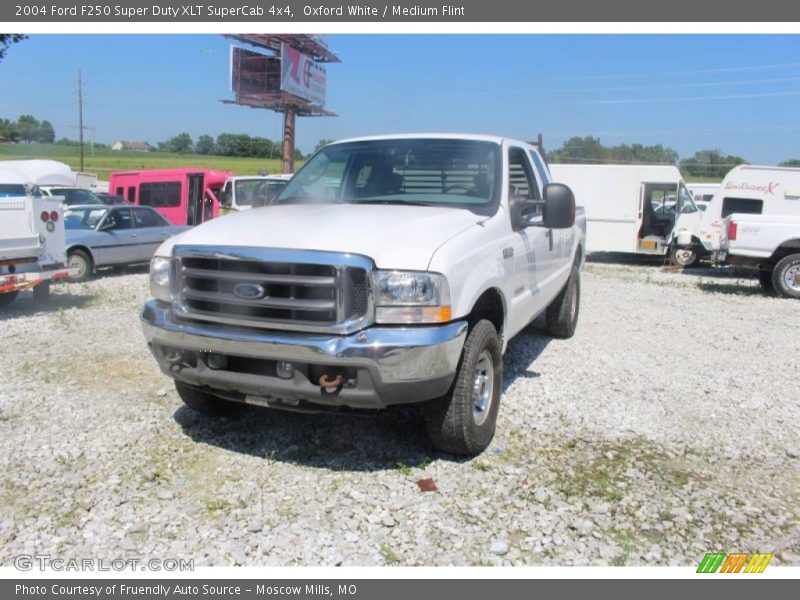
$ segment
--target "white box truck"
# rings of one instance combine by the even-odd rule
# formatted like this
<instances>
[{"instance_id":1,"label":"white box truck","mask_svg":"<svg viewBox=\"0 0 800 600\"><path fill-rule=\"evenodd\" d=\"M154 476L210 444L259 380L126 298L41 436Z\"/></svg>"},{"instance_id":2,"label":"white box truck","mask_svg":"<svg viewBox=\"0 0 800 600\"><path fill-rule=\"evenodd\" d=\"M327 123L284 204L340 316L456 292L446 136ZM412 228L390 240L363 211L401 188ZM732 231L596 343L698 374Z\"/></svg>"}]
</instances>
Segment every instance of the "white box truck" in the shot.
<instances>
[{"instance_id":1,"label":"white box truck","mask_svg":"<svg viewBox=\"0 0 800 600\"><path fill-rule=\"evenodd\" d=\"M623 165L551 164L550 169L554 179L567 185L573 190L578 204L584 206L587 220L587 251L668 255L672 263L681 266L689 266L705 253L696 235L701 214L685 184L677 167L657 165Z\"/></svg>"}]
</instances>

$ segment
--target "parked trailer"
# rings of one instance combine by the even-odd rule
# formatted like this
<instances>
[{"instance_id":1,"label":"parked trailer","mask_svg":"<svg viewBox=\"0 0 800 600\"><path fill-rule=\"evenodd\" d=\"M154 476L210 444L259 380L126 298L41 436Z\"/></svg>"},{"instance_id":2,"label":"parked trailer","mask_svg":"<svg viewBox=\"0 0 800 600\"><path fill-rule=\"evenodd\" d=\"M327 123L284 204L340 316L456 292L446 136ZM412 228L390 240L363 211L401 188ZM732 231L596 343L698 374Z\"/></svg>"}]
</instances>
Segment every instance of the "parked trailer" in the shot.
<instances>
[{"instance_id":1,"label":"parked trailer","mask_svg":"<svg viewBox=\"0 0 800 600\"><path fill-rule=\"evenodd\" d=\"M126 198L131 204L153 207L172 223L176 225L196 225L218 216L220 212L220 192L227 178L234 174L230 172L198 168L179 168L117 172L112 172L109 178L109 192Z\"/></svg>"},{"instance_id":2,"label":"parked trailer","mask_svg":"<svg viewBox=\"0 0 800 600\"><path fill-rule=\"evenodd\" d=\"M705 254L696 233L701 213L694 202L677 167L656 165L614 165L550 164L550 170L554 179L567 185L574 191L577 203L585 208L587 220L587 252L614 252L659 255L668 255L673 264L686 267Z\"/></svg>"},{"instance_id":3,"label":"parked trailer","mask_svg":"<svg viewBox=\"0 0 800 600\"><path fill-rule=\"evenodd\" d=\"M43 196L37 186L29 181L26 174L16 169L0 167L0 306L4 306L13 301L20 291L33 288L34 298L37 302L46 301L49 295L50 280L64 278L72 274L66 266L65 235L61 205L62 198Z\"/></svg>"}]
</instances>

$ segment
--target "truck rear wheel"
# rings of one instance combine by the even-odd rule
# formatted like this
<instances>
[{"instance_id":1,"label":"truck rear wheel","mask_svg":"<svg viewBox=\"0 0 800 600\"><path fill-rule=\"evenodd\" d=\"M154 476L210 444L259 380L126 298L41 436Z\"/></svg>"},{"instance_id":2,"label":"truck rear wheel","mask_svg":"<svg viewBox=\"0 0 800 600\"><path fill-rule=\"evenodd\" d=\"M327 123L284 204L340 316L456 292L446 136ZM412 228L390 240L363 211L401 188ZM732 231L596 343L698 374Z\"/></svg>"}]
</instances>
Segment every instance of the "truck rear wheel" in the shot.
<instances>
[{"instance_id":1,"label":"truck rear wheel","mask_svg":"<svg viewBox=\"0 0 800 600\"><path fill-rule=\"evenodd\" d=\"M18 291L9 292L0 294L0 307L5 307L12 303L19 293Z\"/></svg>"},{"instance_id":2,"label":"truck rear wheel","mask_svg":"<svg viewBox=\"0 0 800 600\"><path fill-rule=\"evenodd\" d=\"M569 338L573 336L576 328L580 305L580 272L577 266L573 266L569 279L561 291L546 309L546 318L547 330L552 336L562 338Z\"/></svg>"},{"instance_id":3,"label":"truck rear wheel","mask_svg":"<svg viewBox=\"0 0 800 600\"><path fill-rule=\"evenodd\" d=\"M500 339L494 326L489 320L480 320L471 330L466 341L454 382L449 393L445 397L430 401L424 406L427 430L432 443L438 450L453 454L472 456L478 455L489 446L494 434L502 389L502 357Z\"/></svg>"},{"instance_id":4,"label":"truck rear wheel","mask_svg":"<svg viewBox=\"0 0 800 600\"><path fill-rule=\"evenodd\" d=\"M184 403L190 408L204 415L214 417L218 417L231 415L243 409L244 405L234 402L226 400L207 392L176 380L175 385L176 390Z\"/></svg>"},{"instance_id":5,"label":"truck rear wheel","mask_svg":"<svg viewBox=\"0 0 800 600\"><path fill-rule=\"evenodd\" d=\"M786 256L775 265L772 275L772 282L777 292L785 297L796 298L800 298L800 252Z\"/></svg>"}]
</instances>

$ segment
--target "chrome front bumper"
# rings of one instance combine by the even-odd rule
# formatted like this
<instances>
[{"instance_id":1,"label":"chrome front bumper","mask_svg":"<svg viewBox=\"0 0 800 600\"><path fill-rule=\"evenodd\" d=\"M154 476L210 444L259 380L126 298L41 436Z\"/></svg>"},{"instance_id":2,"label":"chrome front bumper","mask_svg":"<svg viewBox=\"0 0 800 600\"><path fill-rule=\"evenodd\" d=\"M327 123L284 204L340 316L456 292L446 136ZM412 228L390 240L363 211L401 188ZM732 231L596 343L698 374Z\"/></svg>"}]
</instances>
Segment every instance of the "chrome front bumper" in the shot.
<instances>
[{"instance_id":1,"label":"chrome front bumper","mask_svg":"<svg viewBox=\"0 0 800 600\"><path fill-rule=\"evenodd\" d=\"M371 327L347 336L284 332L241 328L176 318L165 303L152 300L145 305L141 317L144 333L149 346L164 373L187 384L207 388L231 399L287 408L307 403L358 408L382 408L388 405L428 400L445 394L453 381L467 332L467 323L462 321L436 326L394 327ZM334 393L326 393L315 381L320 370L345 373L346 384ZM208 367L208 353L236 358L239 364L247 364L248 368L231 370ZM269 374L273 361L286 361L296 366L293 376L288 379ZM190 352L193 359L180 364L174 361L176 353ZM242 362L239 358L256 360Z\"/></svg>"}]
</instances>

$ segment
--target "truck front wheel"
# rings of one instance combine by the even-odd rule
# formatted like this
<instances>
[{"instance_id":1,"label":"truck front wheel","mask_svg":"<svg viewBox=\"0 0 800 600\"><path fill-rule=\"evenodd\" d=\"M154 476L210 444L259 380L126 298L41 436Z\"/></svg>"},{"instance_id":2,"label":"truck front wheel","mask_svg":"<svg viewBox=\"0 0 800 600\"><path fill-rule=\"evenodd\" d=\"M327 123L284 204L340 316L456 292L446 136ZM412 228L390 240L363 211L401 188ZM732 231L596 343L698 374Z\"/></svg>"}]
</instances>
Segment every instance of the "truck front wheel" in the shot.
<instances>
[{"instance_id":1,"label":"truck front wheel","mask_svg":"<svg viewBox=\"0 0 800 600\"><path fill-rule=\"evenodd\" d=\"M580 305L580 272L577 266L573 266L569 279L561 291L546 309L546 322L548 331L553 337L568 338L573 336L576 328Z\"/></svg>"},{"instance_id":2,"label":"truck front wheel","mask_svg":"<svg viewBox=\"0 0 800 600\"><path fill-rule=\"evenodd\" d=\"M690 248L682 248L672 247L669 254L669 260L672 265L683 268L691 266L697 262L698 256L696 251Z\"/></svg>"},{"instance_id":3,"label":"truck front wheel","mask_svg":"<svg viewBox=\"0 0 800 600\"><path fill-rule=\"evenodd\" d=\"M777 263L774 268L772 277L773 285L778 292L785 297L796 298L800 298L800 253L787 255Z\"/></svg>"},{"instance_id":4,"label":"truck front wheel","mask_svg":"<svg viewBox=\"0 0 800 600\"><path fill-rule=\"evenodd\" d=\"M183 401L188 407L204 415L208 416L217 417L230 415L235 413L242 409L244 405L234 402L225 400L214 395L176 380L175 385L176 390Z\"/></svg>"},{"instance_id":5,"label":"truck front wheel","mask_svg":"<svg viewBox=\"0 0 800 600\"><path fill-rule=\"evenodd\" d=\"M425 414L428 433L433 445L439 450L453 454L472 456L479 454L489 446L494 434L502 389L502 356L500 339L494 326L489 320L481 320L472 327L467 338L453 385L445 397L430 401L425 406Z\"/></svg>"}]
</instances>

